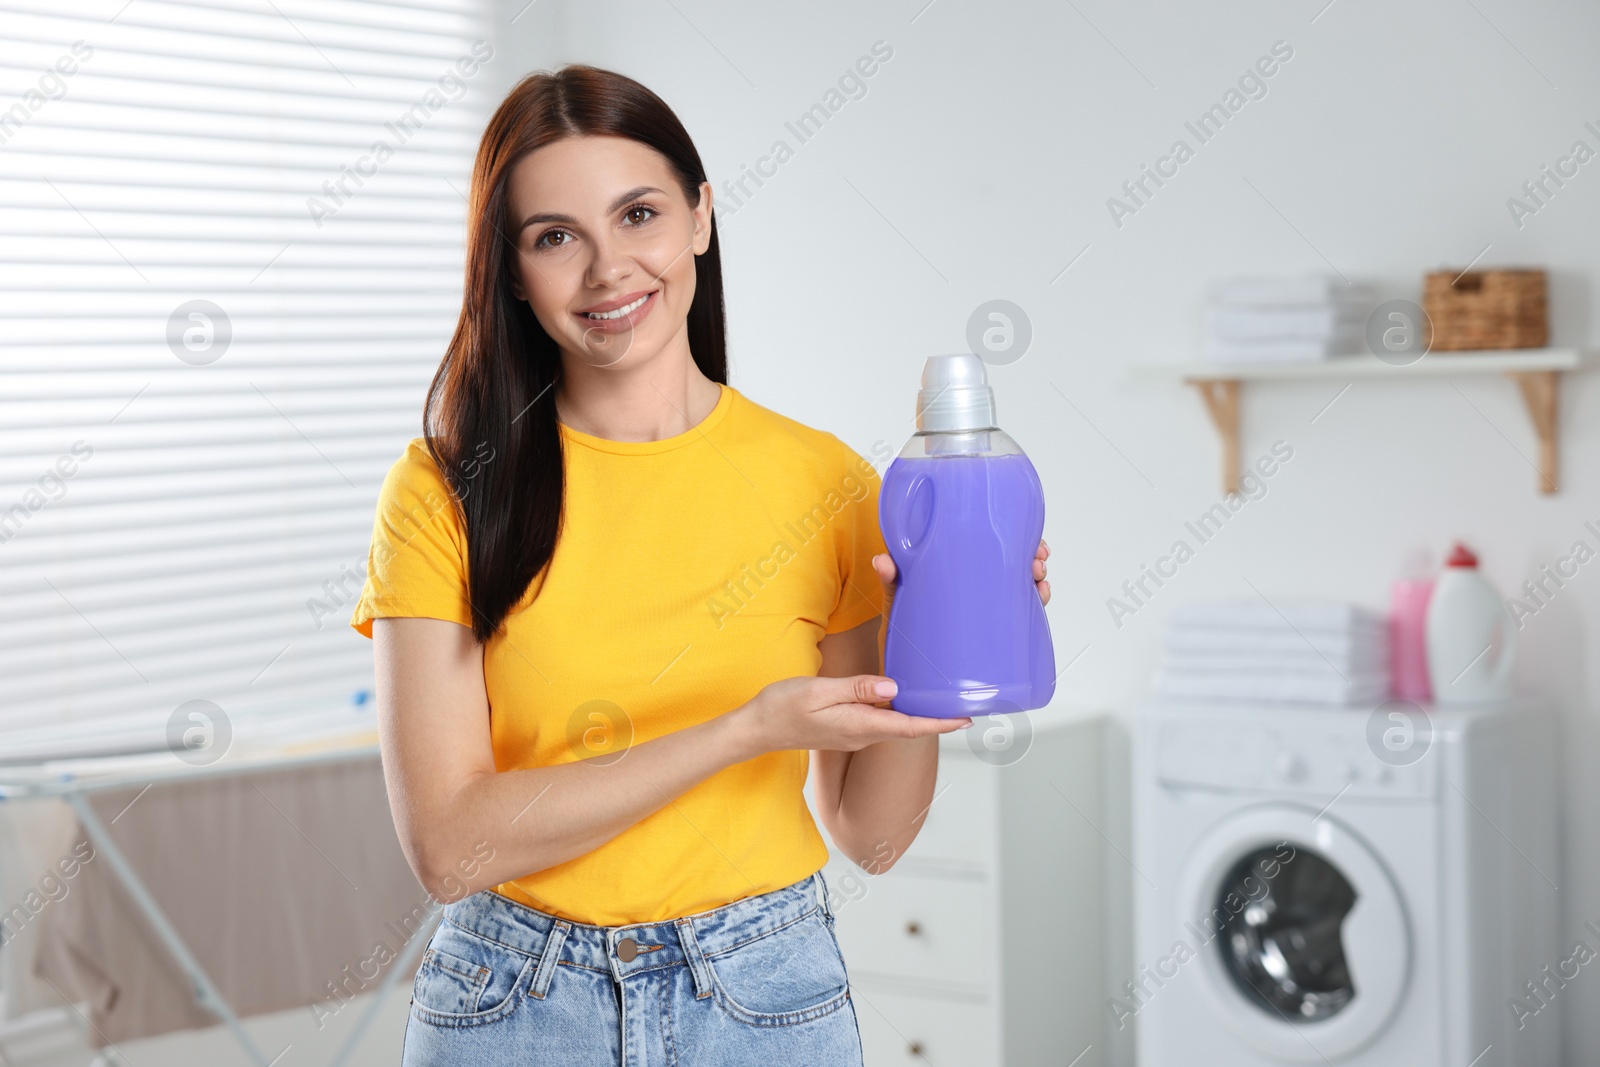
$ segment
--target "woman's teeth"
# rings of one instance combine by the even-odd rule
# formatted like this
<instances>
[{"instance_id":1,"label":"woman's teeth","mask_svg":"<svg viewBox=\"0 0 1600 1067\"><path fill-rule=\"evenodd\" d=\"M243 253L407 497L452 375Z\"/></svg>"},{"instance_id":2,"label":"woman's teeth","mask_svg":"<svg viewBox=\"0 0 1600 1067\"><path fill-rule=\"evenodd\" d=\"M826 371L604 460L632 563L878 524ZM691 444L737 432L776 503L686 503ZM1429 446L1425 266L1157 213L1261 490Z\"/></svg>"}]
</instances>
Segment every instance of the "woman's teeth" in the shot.
<instances>
[{"instance_id":1,"label":"woman's teeth","mask_svg":"<svg viewBox=\"0 0 1600 1067\"><path fill-rule=\"evenodd\" d=\"M620 318L641 306L653 294L648 294L629 304L611 311L601 313L589 312L585 313L588 318L598 320L615 319Z\"/></svg>"}]
</instances>

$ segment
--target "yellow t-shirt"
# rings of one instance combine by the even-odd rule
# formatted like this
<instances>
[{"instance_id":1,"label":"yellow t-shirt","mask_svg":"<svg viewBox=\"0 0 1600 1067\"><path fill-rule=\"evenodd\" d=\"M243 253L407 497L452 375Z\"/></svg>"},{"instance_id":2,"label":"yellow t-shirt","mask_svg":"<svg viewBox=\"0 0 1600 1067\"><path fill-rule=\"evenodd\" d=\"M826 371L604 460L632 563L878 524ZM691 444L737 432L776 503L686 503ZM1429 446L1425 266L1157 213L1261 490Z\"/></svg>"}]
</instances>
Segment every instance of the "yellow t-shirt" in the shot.
<instances>
[{"instance_id":1,"label":"yellow t-shirt","mask_svg":"<svg viewBox=\"0 0 1600 1067\"><path fill-rule=\"evenodd\" d=\"M495 766L501 771L588 759L625 760L625 748L727 713L779 678L816 675L820 665L819 639L882 615L884 590L869 561L885 548L876 516L880 481L872 466L837 437L777 414L723 384L719 401L702 423L681 435L650 442L613 442L560 425L566 473L564 527L550 562L483 650ZM823 867L828 854L802 793L810 764L807 750L769 752L716 773L589 853L494 887L512 899L577 922L617 925L677 918L795 883ZM368 638L374 616L422 616L470 625L466 599L467 542L461 516L437 467L417 437L390 470L379 495L366 583L350 624Z\"/></svg>"}]
</instances>

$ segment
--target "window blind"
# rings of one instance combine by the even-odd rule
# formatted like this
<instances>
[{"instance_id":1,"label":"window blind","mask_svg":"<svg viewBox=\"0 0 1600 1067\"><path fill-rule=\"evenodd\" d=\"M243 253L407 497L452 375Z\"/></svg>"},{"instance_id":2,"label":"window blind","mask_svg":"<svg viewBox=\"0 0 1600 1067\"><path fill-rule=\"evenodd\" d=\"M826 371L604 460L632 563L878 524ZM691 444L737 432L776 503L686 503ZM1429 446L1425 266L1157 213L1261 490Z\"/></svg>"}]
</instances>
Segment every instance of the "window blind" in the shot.
<instances>
[{"instance_id":1,"label":"window blind","mask_svg":"<svg viewBox=\"0 0 1600 1067\"><path fill-rule=\"evenodd\" d=\"M374 3L357 0L134 0L85 5L0 2L0 606L0 753L40 730L109 732L163 719L190 700L209 700L225 712L343 700L372 685L372 646L347 626L365 570L376 493L389 466L419 429L424 390L453 328L461 294L463 223L472 158L493 97L487 6L473 0Z\"/></svg>"}]
</instances>

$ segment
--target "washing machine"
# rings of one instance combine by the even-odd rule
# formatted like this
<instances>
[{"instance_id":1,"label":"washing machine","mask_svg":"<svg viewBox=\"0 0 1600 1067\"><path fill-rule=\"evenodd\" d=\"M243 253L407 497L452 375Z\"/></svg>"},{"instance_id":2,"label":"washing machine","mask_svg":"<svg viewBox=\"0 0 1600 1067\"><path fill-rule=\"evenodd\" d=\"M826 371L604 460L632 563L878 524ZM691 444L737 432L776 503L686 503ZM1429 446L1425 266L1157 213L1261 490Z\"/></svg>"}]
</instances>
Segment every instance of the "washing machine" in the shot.
<instances>
[{"instance_id":1,"label":"washing machine","mask_svg":"<svg viewBox=\"0 0 1600 1067\"><path fill-rule=\"evenodd\" d=\"M1114 1028L1133 1027L1140 1067L1277 1067L1299 1063L1354 1067L1558 1067L1560 1055L1561 970L1572 962L1558 940L1557 799L1552 719L1543 703L1532 699L1469 710L1440 709L1399 702L1360 710L1160 700L1135 713L1133 817L1134 957L1129 975L1113 977L1108 1004Z\"/></svg>"}]
</instances>

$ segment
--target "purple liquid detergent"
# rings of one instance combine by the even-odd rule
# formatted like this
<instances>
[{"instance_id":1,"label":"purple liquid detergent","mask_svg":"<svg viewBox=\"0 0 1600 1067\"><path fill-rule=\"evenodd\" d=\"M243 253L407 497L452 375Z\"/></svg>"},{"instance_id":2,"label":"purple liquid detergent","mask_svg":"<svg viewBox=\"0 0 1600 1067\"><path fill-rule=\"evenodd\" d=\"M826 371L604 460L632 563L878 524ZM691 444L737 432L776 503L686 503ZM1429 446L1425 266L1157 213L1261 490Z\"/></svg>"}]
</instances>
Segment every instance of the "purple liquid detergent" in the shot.
<instances>
[{"instance_id":1,"label":"purple liquid detergent","mask_svg":"<svg viewBox=\"0 0 1600 1067\"><path fill-rule=\"evenodd\" d=\"M995 425L993 396L978 356L932 356L927 362L918 401L918 432L886 470L880 497L880 527L899 574L885 645L885 672L899 687L891 706L905 713L928 717L959 717L1033 710L1048 705L1055 688L1053 642L1031 570L1045 520L1042 484L1032 464L1013 440Z\"/></svg>"}]
</instances>

